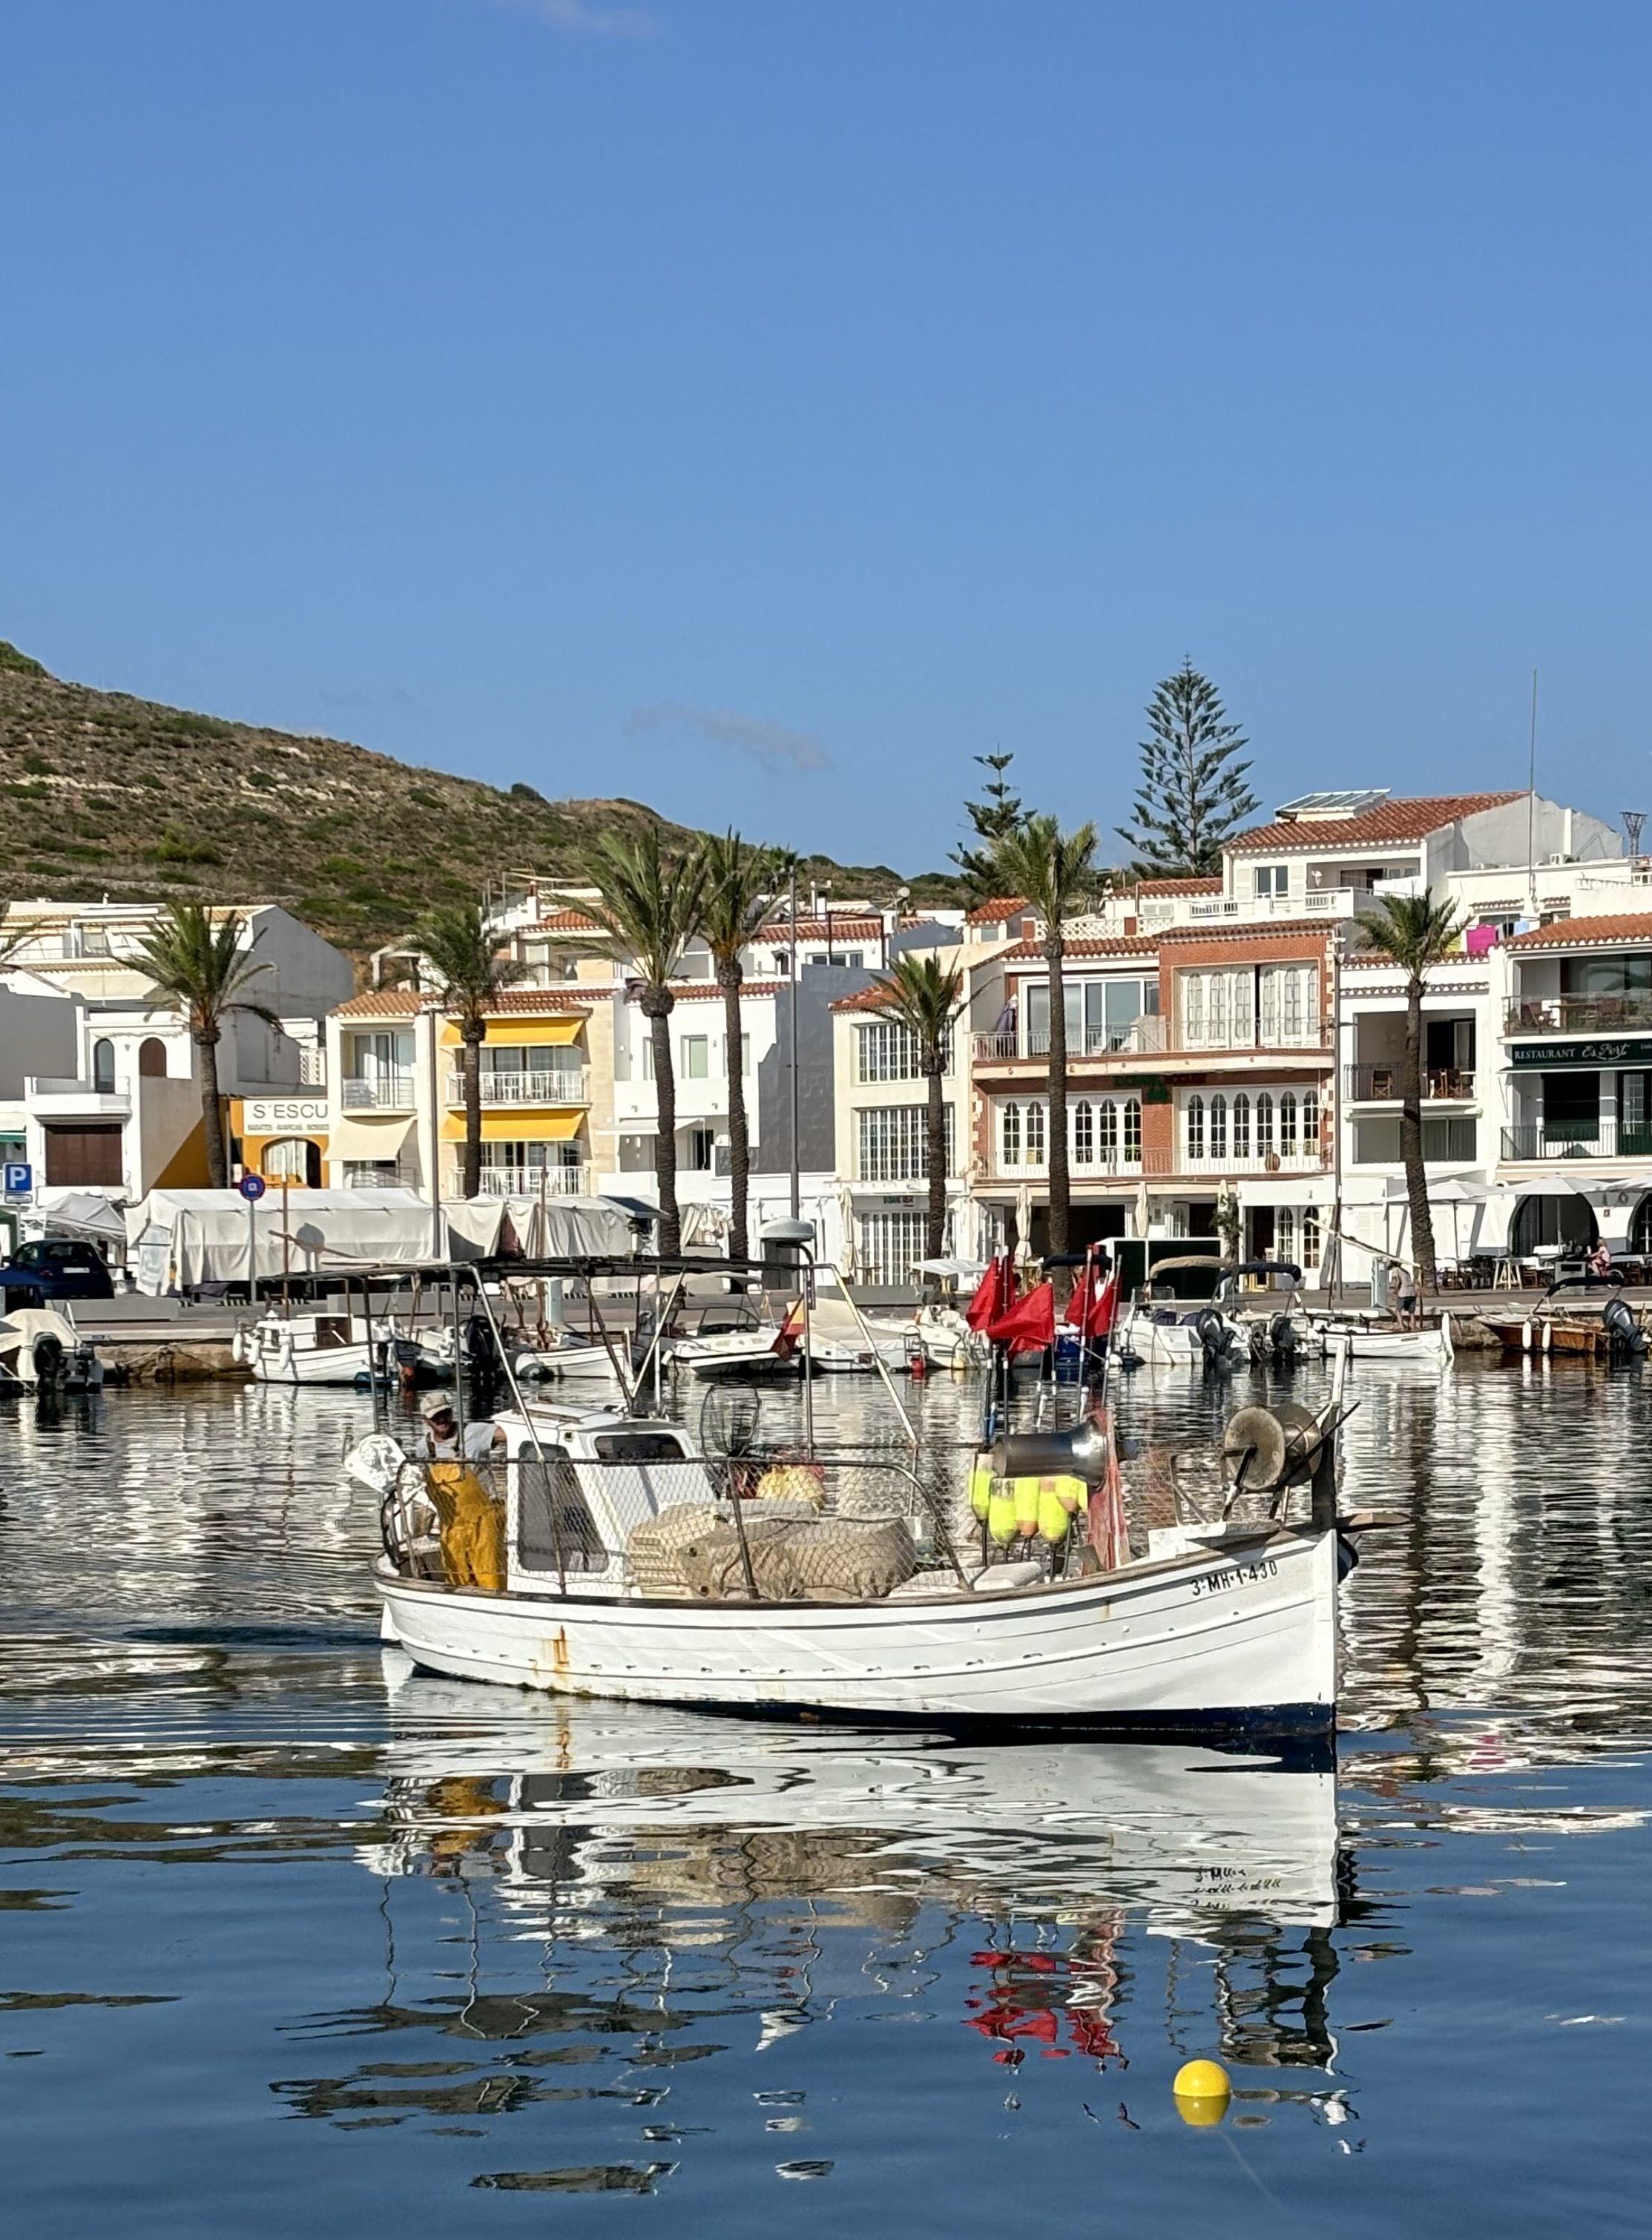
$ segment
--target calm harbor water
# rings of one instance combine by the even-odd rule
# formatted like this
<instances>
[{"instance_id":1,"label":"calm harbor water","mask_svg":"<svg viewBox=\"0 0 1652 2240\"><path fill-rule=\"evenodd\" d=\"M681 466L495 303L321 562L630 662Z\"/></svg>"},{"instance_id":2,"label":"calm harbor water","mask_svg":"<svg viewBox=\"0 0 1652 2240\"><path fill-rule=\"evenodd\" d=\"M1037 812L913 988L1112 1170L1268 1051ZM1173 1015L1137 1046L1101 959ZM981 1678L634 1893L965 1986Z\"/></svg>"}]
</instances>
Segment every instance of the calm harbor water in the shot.
<instances>
[{"instance_id":1,"label":"calm harbor water","mask_svg":"<svg viewBox=\"0 0 1652 2240\"><path fill-rule=\"evenodd\" d=\"M997 1746L554 1703L416 1675L376 1640L373 1503L340 1482L337 1460L370 1417L357 1397L214 1388L119 1391L57 1411L0 1402L0 2091L10 2218L36 2236L600 2231L993 2233L1027 2229L1464 2235L1645 2230L1644 2094L1652 1986L1646 1917L1652 1579L1651 1371L1464 1364L1445 1379L1373 1365L1358 1372L1345 1493L1409 1520L1371 1543L1345 1594L1348 1702L1336 1769L1080 1742ZM1253 1382L1142 1371L1122 1402L1127 1434L1202 1446ZM1219 2129L1182 2123L1169 2082L1196 2053L1228 2063L1236 2096ZM878 1390L821 1388L822 1422L848 1437L888 1430ZM971 1397L944 1380L912 1392L932 1439L955 1437Z\"/></svg>"}]
</instances>

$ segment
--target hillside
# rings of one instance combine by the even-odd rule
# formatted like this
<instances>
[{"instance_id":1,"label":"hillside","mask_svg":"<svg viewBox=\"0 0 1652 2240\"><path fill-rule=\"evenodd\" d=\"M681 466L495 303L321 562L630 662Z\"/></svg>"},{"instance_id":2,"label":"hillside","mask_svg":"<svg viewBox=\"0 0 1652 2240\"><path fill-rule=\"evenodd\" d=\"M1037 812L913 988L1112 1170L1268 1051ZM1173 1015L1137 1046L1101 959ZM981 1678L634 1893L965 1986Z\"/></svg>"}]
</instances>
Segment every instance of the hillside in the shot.
<instances>
[{"instance_id":1,"label":"hillside","mask_svg":"<svg viewBox=\"0 0 1652 2240\"><path fill-rule=\"evenodd\" d=\"M357 956L400 937L430 906L517 882L527 870L551 878L572 874L580 845L602 828L658 821L646 806L623 800L546 800L525 784L507 790L404 763L346 742L274 731L61 681L0 640L0 897L135 900L161 895L282 903ZM902 876L886 866L853 867L811 856L807 870L841 895L890 900ZM918 902L942 904L954 897L951 878L930 874L910 881Z\"/></svg>"}]
</instances>

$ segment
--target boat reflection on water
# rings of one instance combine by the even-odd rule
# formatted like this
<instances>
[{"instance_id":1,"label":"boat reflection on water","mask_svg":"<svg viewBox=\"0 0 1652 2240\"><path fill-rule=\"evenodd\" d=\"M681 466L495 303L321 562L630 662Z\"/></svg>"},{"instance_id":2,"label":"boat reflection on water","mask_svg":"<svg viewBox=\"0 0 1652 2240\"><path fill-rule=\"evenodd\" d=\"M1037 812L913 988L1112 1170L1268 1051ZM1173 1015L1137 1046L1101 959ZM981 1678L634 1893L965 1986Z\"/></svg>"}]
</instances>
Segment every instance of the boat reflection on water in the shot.
<instances>
[{"instance_id":1,"label":"boat reflection on water","mask_svg":"<svg viewBox=\"0 0 1652 2240\"><path fill-rule=\"evenodd\" d=\"M954 2014L1008 2070L1040 2057L1128 2067L1130 2039L1186 2035L1246 2067L1329 2070L1336 2050L1329 2012L1335 1927L1349 1917L1349 1870L1340 1848L1334 1762L1323 1750L1292 1759L1207 1747L1038 1740L970 1747L953 1738L743 1722L598 1703L554 1702L416 1674L387 1651L393 1690L381 1836L357 1856L385 1880L387 1919L396 1922L394 2004L431 2018L411 1979L452 1964L406 1933L393 1891L403 1877L461 1884L473 1952L471 1996L453 2011L458 2033L506 2037L593 2026L599 2002L569 2000L588 1965L621 1949L639 2028L656 2004L663 2050L692 1981L719 1986L709 2013L749 2015L753 2050L807 2029L869 1986ZM1335 2102L1335 2078L1319 2077L1282 2097ZM530 1985L521 1983L523 1943L537 1949Z\"/></svg>"}]
</instances>

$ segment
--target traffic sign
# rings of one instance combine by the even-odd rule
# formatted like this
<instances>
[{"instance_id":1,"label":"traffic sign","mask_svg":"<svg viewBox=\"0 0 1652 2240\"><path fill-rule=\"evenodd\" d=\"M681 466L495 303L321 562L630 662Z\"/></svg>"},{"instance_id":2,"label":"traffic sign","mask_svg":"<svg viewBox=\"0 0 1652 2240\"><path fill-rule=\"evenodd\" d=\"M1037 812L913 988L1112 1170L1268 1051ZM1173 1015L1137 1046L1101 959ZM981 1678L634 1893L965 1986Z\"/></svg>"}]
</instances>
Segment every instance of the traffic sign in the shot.
<instances>
[{"instance_id":1,"label":"traffic sign","mask_svg":"<svg viewBox=\"0 0 1652 2240\"><path fill-rule=\"evenodd\" d=\"M31 1194L33 1187L32 1165L25 1162L4 1162L3 1166L3 1191L6 1196L26 1196Z\"/></svg>"},{"instance_id":2,"label":"traffic sign","mask_svg":"<svg viewBox=\"0 0 1652 2240\"><path fill-rule=\"evenodd\" d=\"M250 1204L254 1203L264 1195L267 1186L263 1177L256 1174L250 1173L243 1176L237 1185L238 1191Z\"/></svg>"}]
</instances>

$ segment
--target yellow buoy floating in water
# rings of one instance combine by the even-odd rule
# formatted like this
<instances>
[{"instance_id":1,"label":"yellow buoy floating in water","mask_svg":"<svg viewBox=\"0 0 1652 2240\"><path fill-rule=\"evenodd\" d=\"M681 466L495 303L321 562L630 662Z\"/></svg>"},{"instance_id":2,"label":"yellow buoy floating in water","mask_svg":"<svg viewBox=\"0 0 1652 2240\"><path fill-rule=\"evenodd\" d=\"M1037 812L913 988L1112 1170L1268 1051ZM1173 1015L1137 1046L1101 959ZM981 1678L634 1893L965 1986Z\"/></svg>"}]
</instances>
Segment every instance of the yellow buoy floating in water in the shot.
<instances>
[{"instance_id":1,"label":"yellow buoy floating in water","mask_svg":"<svg viewBox=\"0 0 1652 2240\"><path fill-rule=\"evenodd\" d=\"M1224 2117L1231 2094L1229 2079L1221 2065L1209 2060L1197 2059L1184 2063L1174 2077L1172 2088L1176 2109L1183 2122L1195 2129L1218 2125Z\"/></svg>"}]
</instances>

